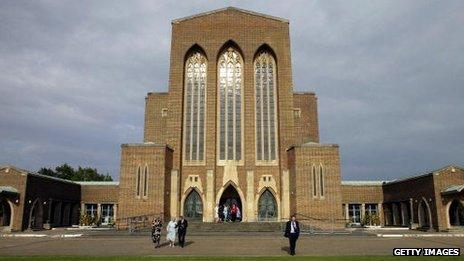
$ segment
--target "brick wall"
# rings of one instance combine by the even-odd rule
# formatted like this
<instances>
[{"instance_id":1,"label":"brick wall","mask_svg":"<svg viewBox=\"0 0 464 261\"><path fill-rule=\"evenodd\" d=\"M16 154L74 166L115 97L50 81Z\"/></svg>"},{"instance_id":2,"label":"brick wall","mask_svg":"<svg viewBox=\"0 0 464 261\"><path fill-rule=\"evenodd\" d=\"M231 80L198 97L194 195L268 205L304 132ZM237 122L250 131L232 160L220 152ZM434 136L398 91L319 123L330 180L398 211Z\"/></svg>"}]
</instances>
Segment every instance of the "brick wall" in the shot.
<instances>
[{"instance_id":1,"label":"brick wall","mask_svg":"<svg viewBox=\"0 0 464 261\"><path fill-rule=\"evenodd\" d=\"M314 93L307 92L309 93L294 93L293 96L294 108L295 140L295 144L300 144L308 142L319 142L318 114L317 113L317 98Z\"/></svg>"},{"instance_id":2,"label":"brick wall","mask_svg":"<svg viewBox=\"0 0 464 261\"><path fill-rule=\"evenodd\" d=\"M169 207L169 201L165 193L169 193L170 181L169 172L170 174L172 164L171 149L163 145L152 143L142 143L140 144L123 144L121 147L121 164L120 175L118 216L122 219L134 216L151 214L162 215L167 215L165 207ZM139 165L141 168L141 176L140 195L138 196L136 190L137 173ZM147 195L143 195L144 181L143 183L145 165L147 166L148 174L147 182L148 186Z\"/></svg>"},{"instance_id":3,"label":"brick wall","mask_svg":"<svg viewBox=\"0 0 464 261\"><path fill-rule=\"evenodd\" d=\"M339 151L337 145L314 144L309 146L302 146L294 147L294 167L290 176L294 179L292 183L294 188L292 199L294 202L294 211L300 214L303 219L307 218L317 226L324 227L339 227L343 226L344 222L342 214L342 207L340 169ZM312 165L316 166L316 173L321 163L324 170L324 195L321 196L319 184L319 176L316 177L316 184L314 184L312 176ZM316 189L316 196L314 196L313 191L314 186Z\"/></svg>"}]
</instances>

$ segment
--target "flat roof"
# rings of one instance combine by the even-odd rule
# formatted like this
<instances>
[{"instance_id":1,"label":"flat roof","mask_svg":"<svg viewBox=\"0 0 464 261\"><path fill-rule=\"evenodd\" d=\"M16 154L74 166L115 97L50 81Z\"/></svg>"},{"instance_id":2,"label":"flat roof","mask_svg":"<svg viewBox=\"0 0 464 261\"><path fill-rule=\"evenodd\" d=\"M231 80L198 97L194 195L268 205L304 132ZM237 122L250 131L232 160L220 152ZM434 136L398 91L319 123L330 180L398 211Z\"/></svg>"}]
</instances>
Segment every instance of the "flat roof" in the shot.
<instances>
[{"instance_id":1,"label":"flat roof","mask_svg":"<svg viewBox=\"0 0 464 261\"><path fill-rule=\"evenodd\" d=\"M94 185L101 186L99 185L106 186L117 186L119 185L119 181L76 181L75 183L82 185Z\"/></svg>"},{"instance_id":2,"label":"flat roof","mask_svg":"<svg viewBox=\"0 0 464 261\"><path fill-rule=\"evenodd\" d=\"M341 185L354 186L382 186L387 181L341 181Z\"/></svg>"}]
</instances>

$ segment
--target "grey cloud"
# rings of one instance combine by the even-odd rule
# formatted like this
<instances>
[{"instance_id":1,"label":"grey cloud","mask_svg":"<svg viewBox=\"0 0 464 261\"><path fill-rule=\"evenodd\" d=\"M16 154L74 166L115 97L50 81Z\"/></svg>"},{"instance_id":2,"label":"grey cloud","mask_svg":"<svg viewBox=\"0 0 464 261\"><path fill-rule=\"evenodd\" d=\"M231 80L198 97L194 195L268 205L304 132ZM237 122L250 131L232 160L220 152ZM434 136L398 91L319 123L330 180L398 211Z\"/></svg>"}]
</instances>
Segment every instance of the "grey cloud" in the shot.
<instances>
[{"instance_id":1,"label":"grey cloud","mask_svg":"<svg viewBox=\"0 0 464 261\"><path fill-rule=\"evenodd\" d=\"M463 164L464 127L462 98L464 94L464 56L461 49L464 44L464 2L460 1L275 1L267 2L233 1L227 4L290 19L294 84L297 91L315 91L318 96L322 142L338 142L341 147L343 179L390 179L410 175L451 163ZM144 95L150 91L167 91L170 39L170 20L225 6L217 1L33 1L10 1L0 2L0 162L14 164L33 170L66 162L76 165L94 166L117 177L119 170L119 143L142 141Z\"/></svg>"}]
</instances>

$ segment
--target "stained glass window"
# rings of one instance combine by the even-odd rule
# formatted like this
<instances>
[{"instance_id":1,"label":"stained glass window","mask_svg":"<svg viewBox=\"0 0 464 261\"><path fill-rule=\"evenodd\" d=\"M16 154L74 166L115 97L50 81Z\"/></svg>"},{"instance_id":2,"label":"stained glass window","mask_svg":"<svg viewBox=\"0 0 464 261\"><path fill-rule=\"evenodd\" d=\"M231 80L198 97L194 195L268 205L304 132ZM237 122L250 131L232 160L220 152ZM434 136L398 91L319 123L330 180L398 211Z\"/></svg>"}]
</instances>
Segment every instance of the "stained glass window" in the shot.
<instances>
[{"instance_id":1,"label":"stained glass window","mask_svg":"<svg viewBox=\"0 0 464 261\"><path fill-rule=\"evenodd\" d=\"M184 159L187 161L204 161L204 142L205 114L206 79L207 65L207 61L205 56L199 52L195 52L187 59L185 67L185 100L184 145Z\"/></svg>"},{"instance_id":2,"label":"stained glass window","mask_svg":"<svg viewBox=\"0 0 464 261\"><path fill-rule=\"evenodd\" d=\"M234 160L239 161L242 157L242 109L242 96L241 92L242 88L242 73L243 63L241 55L234 48L229 48L221 54L218 63L218 71L219 105L219 160Z\"/></svg>"},{"instance_id":3,"label":"stained glass window","mask_svg":"<svg viewBox=\"0 0 464 261\"><path fill-rule=\"evenodd\" d=\"M277 134L276 127L276 86L275 61L273 57L269 52L264 51L259 54L255 60L255 84L256 110L255 121L256 139L257 161L275 161L277 152L276 139Z\"/></svg>"}]
</instances>

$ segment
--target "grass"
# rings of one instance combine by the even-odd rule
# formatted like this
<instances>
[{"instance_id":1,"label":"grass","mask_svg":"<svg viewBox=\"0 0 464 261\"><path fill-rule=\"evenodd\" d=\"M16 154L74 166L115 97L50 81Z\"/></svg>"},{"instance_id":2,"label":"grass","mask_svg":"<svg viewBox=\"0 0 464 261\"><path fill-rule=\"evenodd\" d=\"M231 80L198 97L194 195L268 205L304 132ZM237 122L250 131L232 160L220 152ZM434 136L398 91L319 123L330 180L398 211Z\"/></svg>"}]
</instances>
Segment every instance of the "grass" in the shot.
<instances>
[{"instance_id":1,"label":"grass","mask_svg":"<svg viewBox=\"0 0 464 261\"><path fill-rule=\"evenodd\" d=\"M334 261L338 260L349 261L368 261L372 260L379 261L402 260L400 261L409 260L457 260L456 257L447 257L443 256L431 257L418 256L420 257L392 256L293 256L295 257L287 256L44 256L40 255L38 256L0 256L0 260L42 260L46 261L65 260L69 261L76 260L116 260L120 261L131 260L164 260L168 261L173 260L191 261L206 260L228 261L229 260L267 260L271 261L278 260L309 260Z\"/></svg>"}]
</instances>

